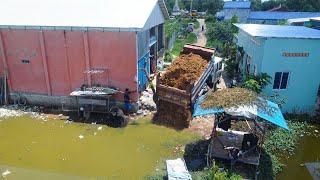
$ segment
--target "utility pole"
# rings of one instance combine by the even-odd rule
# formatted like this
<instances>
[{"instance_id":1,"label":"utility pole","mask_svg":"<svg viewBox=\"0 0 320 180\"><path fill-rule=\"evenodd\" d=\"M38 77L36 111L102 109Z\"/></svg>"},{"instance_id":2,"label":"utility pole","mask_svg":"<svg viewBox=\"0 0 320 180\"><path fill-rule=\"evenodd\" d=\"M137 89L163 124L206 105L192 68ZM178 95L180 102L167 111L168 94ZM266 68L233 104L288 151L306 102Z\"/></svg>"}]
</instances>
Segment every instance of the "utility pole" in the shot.
<instances>
[{"instance_id":1,"label":"utility pole","mask_svg":"<svg viewBox=\"0 0 320 180\"><path fill-rule=\"evenodd\" d=\"M192 6L193 0L191 0L190 7L190 14L192 18Z\"/></svg>"}]
</instances>

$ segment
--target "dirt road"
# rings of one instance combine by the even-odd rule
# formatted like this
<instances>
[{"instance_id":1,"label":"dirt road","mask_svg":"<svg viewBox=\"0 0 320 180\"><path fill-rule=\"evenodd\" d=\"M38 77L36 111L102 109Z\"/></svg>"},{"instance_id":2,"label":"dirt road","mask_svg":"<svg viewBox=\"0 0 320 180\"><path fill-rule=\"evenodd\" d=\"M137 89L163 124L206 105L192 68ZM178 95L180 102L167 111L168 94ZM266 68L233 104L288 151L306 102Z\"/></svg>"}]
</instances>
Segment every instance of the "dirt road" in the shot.
<instances>
[{"instance_id":1,"label":"dirt road","mask_svg":"<svg viewBox=\"0 0 320 180\"><path fill-rule=\"evenodd\" d=\"M198 38L196 43L195 44L195 45L204 46L206 45L207 40L205 34L206 30L206 26L205 21L204 19L197 19L197 21L198 21L200 25L198 29L195 30L195 32ZM202 31L202 26L204 27L204 31Z\"/></svg>"}]
</instances>

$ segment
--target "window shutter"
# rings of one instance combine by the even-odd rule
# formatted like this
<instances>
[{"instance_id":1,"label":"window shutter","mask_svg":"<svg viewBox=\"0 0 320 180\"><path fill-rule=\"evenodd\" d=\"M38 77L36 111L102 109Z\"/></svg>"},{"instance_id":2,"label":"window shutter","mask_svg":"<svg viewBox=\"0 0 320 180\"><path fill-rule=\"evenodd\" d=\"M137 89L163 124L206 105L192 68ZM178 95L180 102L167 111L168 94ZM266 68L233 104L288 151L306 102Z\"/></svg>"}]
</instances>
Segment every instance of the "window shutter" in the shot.
<instances>
[{"instance_id":1,"label":"window shutter","mask_svg":"<svg viewBox=\"0 0 320 180\"><path fill-rule=\"evenodd\" d=\"M273 89L279 89L280 87L281 75L283 74L280 72L276 72L275 75L273 87Z\"/></svg>"},{"instance_id":2,"label":"window shutter","mask_svg":"<svg viewBox=\"0 0 320 180\"><path fill-rule=\"evenodd\" d=\"M286 89L287 87L288 80L289 74L288 72L284 72L282 75L282 77L280 89Z\"/></svg>"}]
</instances>

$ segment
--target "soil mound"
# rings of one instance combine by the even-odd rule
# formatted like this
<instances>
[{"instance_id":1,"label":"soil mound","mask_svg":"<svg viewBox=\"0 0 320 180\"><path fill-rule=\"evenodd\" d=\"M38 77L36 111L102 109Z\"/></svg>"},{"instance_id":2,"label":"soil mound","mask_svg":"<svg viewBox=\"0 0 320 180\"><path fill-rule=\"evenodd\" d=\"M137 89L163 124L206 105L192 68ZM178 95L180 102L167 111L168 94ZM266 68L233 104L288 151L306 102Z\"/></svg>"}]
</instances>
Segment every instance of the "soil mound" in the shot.
<instances>
[{"instance_id":1,"label":"soil mound","mask_svg":"<svg viewBox=\"0 0 320 180\"><path fill-rule=\"evenodd\" d=\"M161 84L177 88L182 90L186 90L189 85L194 82L199 78L206 67L208 63L208 62L199 55L194 54L190 53L191 54L185 54L181 55L175 59L175 60L160 79L161 83Z\"/></svg>"}]
</instances>

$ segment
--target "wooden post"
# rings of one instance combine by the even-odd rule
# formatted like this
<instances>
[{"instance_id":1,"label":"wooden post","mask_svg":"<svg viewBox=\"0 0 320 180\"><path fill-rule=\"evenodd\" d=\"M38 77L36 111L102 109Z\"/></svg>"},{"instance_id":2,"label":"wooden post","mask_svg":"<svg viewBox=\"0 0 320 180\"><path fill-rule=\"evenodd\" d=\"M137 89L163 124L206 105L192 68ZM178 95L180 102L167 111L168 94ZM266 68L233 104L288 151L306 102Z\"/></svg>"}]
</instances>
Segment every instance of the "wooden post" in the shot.
<instances>
[{"instance_id":1,"label":"wooden post","mask_svg":"<svg viewBox=\"0 0 320 180\"><path fill-rule=\"evenodd\" d=\"M43 66L45 74L45 79L47 90L48 97L49 96L53 95L52 94L50 80L49 75L47 62L47 58L45 46L45 42L43 34L43 33L42 29L39 33L39 39L41 50L42 59L43 63Z\"/></svg>"},{"instance_id":2,"label":"wooden post","mask_svg":"<svg viewBox=\"0 0 320 180\"><path fill-rule=\"evenodd\" d=\"M85 54L85 59L86 71L89 71L90 69L90 56L89 43L88 38L89 40L88 33L89 32L85 31L83 33L83 39ZM87 72L86 74L87 74L88 84L89 86L93 85L91 83L91 77L90 73Z\"/></svg>"}]
</instances>

